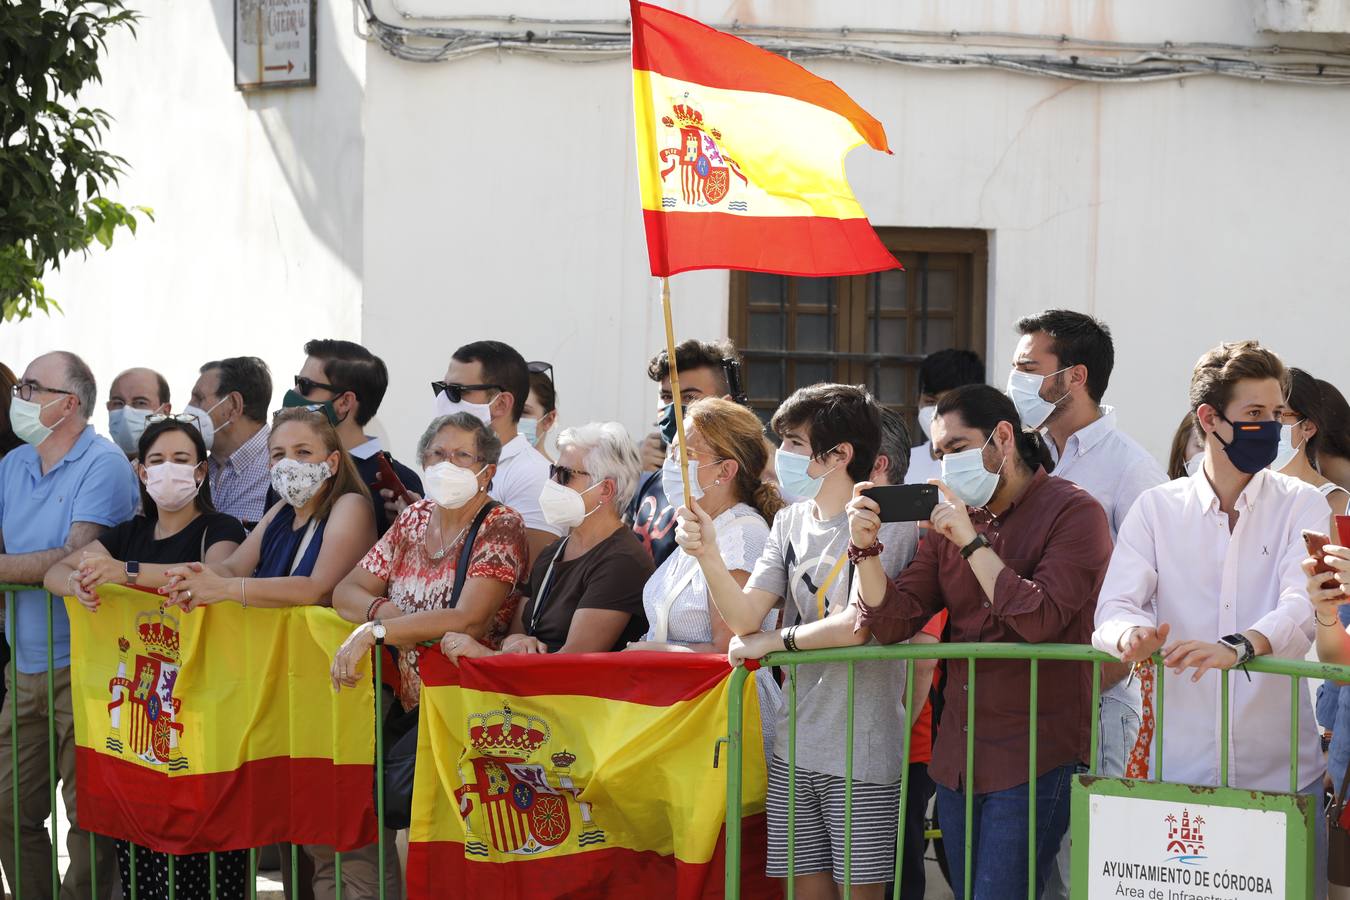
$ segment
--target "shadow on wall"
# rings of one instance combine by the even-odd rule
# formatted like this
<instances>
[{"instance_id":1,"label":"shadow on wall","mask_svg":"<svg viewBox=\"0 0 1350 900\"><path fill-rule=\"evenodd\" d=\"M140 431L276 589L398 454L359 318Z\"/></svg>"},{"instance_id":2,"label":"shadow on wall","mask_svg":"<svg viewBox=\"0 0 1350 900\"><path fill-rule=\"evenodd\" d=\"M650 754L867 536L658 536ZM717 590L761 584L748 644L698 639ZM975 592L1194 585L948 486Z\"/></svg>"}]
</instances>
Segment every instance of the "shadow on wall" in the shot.
<instances>
[{"instance_id":1,"label":"shadow on wall","mask_svg":"<svg viewBox=\"0 0 1350 900\"><path fill-rule=\"evenodd\" d=\"M363 260L362 194L364 146L362 128L363 82L343 54L342 47L357 40L350 32L342 32L334 16L335 9L347 9L348 3L316 0L315 59L316 86L240 92L243 103L256 115L311 234L323 243L358 278L362 276ZM212 0L217 31L233 72L235 0Z\"/></svg>"}]
</instances>

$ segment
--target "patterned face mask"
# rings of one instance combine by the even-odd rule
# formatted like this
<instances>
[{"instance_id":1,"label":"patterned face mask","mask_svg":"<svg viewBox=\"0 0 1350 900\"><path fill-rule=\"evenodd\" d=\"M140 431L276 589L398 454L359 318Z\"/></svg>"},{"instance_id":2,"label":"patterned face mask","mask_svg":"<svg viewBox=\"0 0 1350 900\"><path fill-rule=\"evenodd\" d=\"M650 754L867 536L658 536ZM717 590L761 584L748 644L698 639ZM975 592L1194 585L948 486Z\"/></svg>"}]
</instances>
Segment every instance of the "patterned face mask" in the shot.
<instances>
[{"instance_id":1,"label":"patterned face mask","mask_svg":"<svg viewBox=\"0 0 1350 900\"><path fill-rule=\"evenodd\" d=\"M327 462L306 462L285 458L275 463L271 469L271 482L274 489L281 498L295 508L302 507L311 500L322 486L333 474Z\"/></svg>"}]
</instances>

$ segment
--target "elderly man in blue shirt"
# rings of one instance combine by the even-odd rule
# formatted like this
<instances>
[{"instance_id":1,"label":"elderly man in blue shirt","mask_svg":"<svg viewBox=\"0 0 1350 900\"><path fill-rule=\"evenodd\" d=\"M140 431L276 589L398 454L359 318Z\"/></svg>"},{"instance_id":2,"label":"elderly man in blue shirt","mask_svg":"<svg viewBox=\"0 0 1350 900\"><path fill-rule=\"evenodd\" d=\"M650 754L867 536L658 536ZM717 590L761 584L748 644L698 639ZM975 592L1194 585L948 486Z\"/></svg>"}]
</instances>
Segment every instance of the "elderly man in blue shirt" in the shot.
<instances>
[{"instance_id":1,"label":"elderly man in blue shirt","mask_svg":"<svg viewBox=\"0 0 1350 900\"><path fill-rule=\"evenodd\" d=\"M97 539L105 528L128 520L135 512L138 496L136 478L118 446L95 433L88 420L96 400L96 382L88 366L74 353L55 351L33 360L14 389L9 412L14 433L26 443L0 460L0 583L41 584L47 569L73 551ZM17 671L0 710L0 834L14 834L13 764L19 766L18 826L21 838L22 896L51 900L51 845L44 822L51 813L48 778L47 676L48 664L47 592L35 590L15 593L6 611L5 629L15 653ZM71 700L69 623L63 603L51 602L51 666L53 670L57 770L71 827L67 841L70 862L61 887L62 898L90 897L91 870L97 865L97 883L103 896L110 896L116 877L110 843L99 840L96 863L90 859L89 835L75 826L75 740ZM0 862L10 886L16 884L15 842L0 839ZM11 746L16 703L19 756L14 760Z\"/></svg>"}]
</instances>

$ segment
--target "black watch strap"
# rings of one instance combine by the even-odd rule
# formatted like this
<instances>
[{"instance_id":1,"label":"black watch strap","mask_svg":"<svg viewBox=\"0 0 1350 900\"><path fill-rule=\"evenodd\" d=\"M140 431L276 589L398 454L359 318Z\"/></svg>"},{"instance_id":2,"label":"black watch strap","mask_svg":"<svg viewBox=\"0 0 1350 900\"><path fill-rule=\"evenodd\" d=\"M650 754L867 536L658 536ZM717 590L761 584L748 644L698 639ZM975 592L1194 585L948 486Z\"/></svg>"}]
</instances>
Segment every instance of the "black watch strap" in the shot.
<instances>
[{"instance_id":1,"label":"black watch strap","mask_svg":"<svg viewBox=\"0 0 1350 900\"><path fill-rule=\"evenodd\" d=\"M981 533L976 535L974 539L960 550L960 554L962 558L968 560L972 554L982 547L987 547L991 546L985 535Z\"/></svg>"}]
</instances>

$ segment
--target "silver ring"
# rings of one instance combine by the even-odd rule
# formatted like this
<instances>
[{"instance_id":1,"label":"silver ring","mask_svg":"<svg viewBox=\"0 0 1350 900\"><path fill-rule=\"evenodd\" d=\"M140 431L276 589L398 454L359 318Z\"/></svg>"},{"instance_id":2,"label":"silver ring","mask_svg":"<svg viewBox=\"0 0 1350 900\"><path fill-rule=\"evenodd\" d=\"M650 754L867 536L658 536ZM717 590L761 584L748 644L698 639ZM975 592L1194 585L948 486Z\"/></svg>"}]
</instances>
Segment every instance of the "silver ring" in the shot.
<instances>
[{"instance_id":1,"label":"silver ring","mask_svg":"<svg viewBox=\"0 0 1350 900\"><path fill-rule=\"evenodd\" d=\"M191 590L187 590L186 592L185 590L185 598L189 600L192 598L192 594Z\"/></svg>"}]
</instances>

